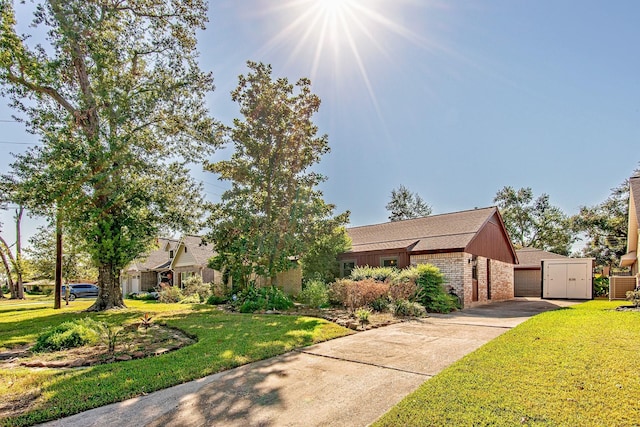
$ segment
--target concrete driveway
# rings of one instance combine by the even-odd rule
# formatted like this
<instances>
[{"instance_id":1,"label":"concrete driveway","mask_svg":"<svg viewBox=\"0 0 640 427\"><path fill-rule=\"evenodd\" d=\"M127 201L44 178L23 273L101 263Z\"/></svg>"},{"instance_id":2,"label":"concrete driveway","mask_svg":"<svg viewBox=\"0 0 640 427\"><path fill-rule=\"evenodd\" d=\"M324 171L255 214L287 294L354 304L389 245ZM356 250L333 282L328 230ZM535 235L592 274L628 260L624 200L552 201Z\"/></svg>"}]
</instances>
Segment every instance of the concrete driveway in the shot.
<instances>
[{"instance_id":1,"label":"concrete driveway","mask_svg":"<svg viewBox=\"0 0 640 427\"><path fill-rule=\"evenodd\" d=\"M304 348L276 357L247 365L137 398L99 408L46 424L50 426L70 427L91 426L156 426L177 425L200 426L341 426L345 425L364 426L373 422L422 383L465 355L538 313L574 304L574 302L519 298L512 301L490 304L447 315L434 315L428 318L391 325Z\"/></svg>"}]
</instances>

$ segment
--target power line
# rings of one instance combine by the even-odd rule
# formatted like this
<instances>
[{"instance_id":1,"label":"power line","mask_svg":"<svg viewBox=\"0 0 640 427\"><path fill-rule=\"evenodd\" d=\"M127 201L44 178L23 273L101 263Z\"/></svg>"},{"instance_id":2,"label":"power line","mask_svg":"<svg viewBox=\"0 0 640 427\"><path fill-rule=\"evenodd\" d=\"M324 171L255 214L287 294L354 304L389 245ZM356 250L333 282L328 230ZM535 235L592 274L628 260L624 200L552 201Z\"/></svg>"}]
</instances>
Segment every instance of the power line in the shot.
<instances>
[{"instance_id":1,"label":"power line","mask_svg":"<svg viewBox=\"0 0 640 427\"><path fill-rule=\"evenodd\" d=\"M8 141L0 141L0 144L20 145L38 145L43 144L40 142L26 142Z\"/></svg>"}]
</instances>

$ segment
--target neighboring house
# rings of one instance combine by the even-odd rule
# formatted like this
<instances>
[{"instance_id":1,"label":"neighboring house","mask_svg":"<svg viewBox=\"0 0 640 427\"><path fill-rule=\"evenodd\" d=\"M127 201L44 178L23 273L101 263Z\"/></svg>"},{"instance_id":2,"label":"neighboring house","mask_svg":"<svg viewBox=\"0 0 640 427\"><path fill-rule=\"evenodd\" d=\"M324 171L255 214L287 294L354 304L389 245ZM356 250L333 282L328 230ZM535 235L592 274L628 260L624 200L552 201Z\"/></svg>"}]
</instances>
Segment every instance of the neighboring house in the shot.
<instances>
[{"instance_id":1,"label":"neighboring house","mask_svg":"<svg viewBox=\"0 0 640 427\"><path fill-rule=\"evenodd\" d=\"M609 299L625 299L627 291L632 290L640 284L638 256L640 248L640 177L631 177L629 180L630 191L629 198L628 223L627 244L627 253L621 257L620 267L630 267L631 276L610 276L610 282Z\"/></svg>"},{"instance_id":2,"label":"neighboring house","mask_svg":"<svg viewBox=\"0 0 640 427\"><path fill-rule=\"evenodd\" d=\"M516 297L540 297L542 294L542 280L541 267L543 259L567 259L568 257L550 252L534 248L523 248L516 251L519 264L514 266L514 293Z\"/></svg>"},{"instance_id":3,"label":"neighboring house","mask_svg":"<svg viewBox=\"0 0 640 427\"><path fill-rule=\"evenodd\" d=\"M128 265L121 273L121 282L123 294L146 292L156 288L161 282L172 283L172 278L173 274L170 268L170 265L175 255L179 240L164 238L158 238L158 248L146 255Z\"/></svg>"},{"instance_id":4,"label":"neighboring house","mask_svg":"<svg viewBox=\"0 0 640 427\"><path fill-rule=\"evenodd\" d=\"M170 265L174 277L173 282L174 286L183 287L183 282L189 277L195 275L199 275L202 279L204 283L222 283L222 273L208 267L208 262L215 254L213 244L203 241L201 237L192 235L186 235L180 241L176 248L175 255Z\"/></svg>"},{"instance_id":5,"label":"neighboring house","mask_svg":"<svg viewBox=\"0 0 640 427\"><path fill-rule=\"evenodd\" d=\"M513 266L518 260L497 207L485 208L367 226L346 229L352 241L352 250L340 255L341 275L346 276L356 266L386 266L402 268L423 263L433 264L441 270L446 279L446 284L460 297L464 307L492 301L508 300L514 298L514 273Z\"/></svg>"},{"instance_id":6,"label":"neighboring house","mask_svg":"<svg viewBox=\"0 0 640 427\"><path fill-rule=\"evenodd\" d=\"M630 191L628 217L627 252L621 259L620 267L630 267L631 275L637 276L639 272L638 263L638 253L640 249L640 177L633 177L629 179Z\"/></svg>"}]
</instances>

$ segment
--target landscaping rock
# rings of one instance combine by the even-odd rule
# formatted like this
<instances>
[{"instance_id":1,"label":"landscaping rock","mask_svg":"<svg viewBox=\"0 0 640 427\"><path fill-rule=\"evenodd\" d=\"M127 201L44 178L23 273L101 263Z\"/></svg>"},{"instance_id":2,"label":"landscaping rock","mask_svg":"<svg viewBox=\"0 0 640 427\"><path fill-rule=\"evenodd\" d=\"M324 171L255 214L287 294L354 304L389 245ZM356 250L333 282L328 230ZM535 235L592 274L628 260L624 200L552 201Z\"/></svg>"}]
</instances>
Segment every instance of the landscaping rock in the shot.
<instances>
[{"instance_id":1,"label":"landscaping rock","mask_svg":"<svg viewBox=\"0 0 640 427\"><path fill-rule=\"evenodd\" d=\"M136 351L132 353L132 357L137 359L145 357L145 353L142 351Z\"/></svg>"},{"instance_id":2,"label":"landscaping rock","mask_svg":"<svg viewBox=\"0 0 640 427\"><path fill-rule=\"evenodd\" d=\"M119 355L116 357L115 358L116 361L127 361L132 359L132 356L131 356L127 354L121 354L123 355Z\"/></svg>"}]
</instances>

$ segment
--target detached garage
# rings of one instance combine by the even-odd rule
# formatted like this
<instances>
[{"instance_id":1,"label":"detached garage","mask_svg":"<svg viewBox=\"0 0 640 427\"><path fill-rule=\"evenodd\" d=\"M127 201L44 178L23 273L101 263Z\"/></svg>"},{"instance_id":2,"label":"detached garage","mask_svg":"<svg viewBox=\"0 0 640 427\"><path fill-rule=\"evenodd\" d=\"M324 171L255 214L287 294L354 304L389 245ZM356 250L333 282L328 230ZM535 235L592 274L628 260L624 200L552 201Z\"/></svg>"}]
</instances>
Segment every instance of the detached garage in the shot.
<instances>
[{"instance_id":1,"label":"detached garage","mask_svg":"<svg viewBox=\"0 0 640 427\"><path fill-rule=\"evenodd\" d=\"M542 295L542 277L541 268L543 259L558 259L565 260L570 258L561 255L533 248L523 248L516 251L517 256L519 263L514 266L514 293L515 297L535 297L540 298Z\"/></svg>"},{"instance_id":2,"label":"detached garage","mask_svg":"<svg viewBox=\"0 0 640 427\"><path fill-rule=\"evenodd\" d=\"M593 299L593 270L594 258L568 258L563 260L557 259L552 259L542 260L542 298Z\"/></svg>"}]
</instances>

